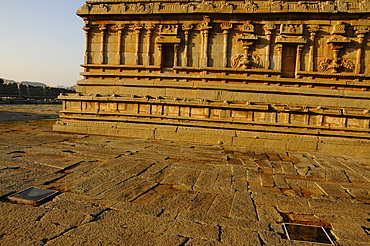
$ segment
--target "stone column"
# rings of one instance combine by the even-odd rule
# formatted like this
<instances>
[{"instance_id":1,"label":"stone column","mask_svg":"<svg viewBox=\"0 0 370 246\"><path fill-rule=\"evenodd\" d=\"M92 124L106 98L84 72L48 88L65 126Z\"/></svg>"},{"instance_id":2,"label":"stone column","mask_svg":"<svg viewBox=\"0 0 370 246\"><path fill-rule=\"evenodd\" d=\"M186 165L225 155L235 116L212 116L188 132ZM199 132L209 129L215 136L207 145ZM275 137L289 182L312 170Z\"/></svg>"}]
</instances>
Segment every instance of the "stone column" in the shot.
<instances>
[{"instance_id":1,"label":"stone column","mask_svg":"<svg viewBox=\"0 0 370 246\"><path fill-rule=\"evenodd\" d=\"M89 59L90 55L89 57L90 51L89 53L90 41L90 33L91 27L90 27L88 22L85 22L85 27L84 25L83 29L85 32L85 51L84 62L85 64L89 64Z\"/></svg>"},{"instance_id":2,"label":"stone column","mask_svg":"<svg viewBox=\"0 0 370 246\"><path fill-rule=\"evenodd\" d=\"M223 67L227 67L228 65L228 51L229 41L228 43L229 36L229 32L232 27L232 24L230 23L221 23L221 28L223 31L224 46L223 47Z\"/></svg>"},{"instance_id":3,"label":"stone column","mask_svg":"<svg viewBox=\"0 0 370 246\"><path fill-rule=\"evenodd\" d=\"M206 29L203 31L204 35L204 42L203 57L204 61L203 59L203 64L201 64L205 67L208 67L208 55L209 39L209 33L208 29Z\"/></svg>"},{"instance_id":4,"label":"stone column","mask_svg":"<svg viewBox=\"0 0 370 246\"><path fill-rule=\"evenodd\" d=\"M183 24L182 29L184 31L185 41L184 47L183 62L183 66L189 66L188 62L189 54L189 36L190 30L194 27L191 25Z\"/></svg>"},{"instance_id":5,"label":"stone column","mask_svg":"<svg viewBox=\"0 0 370 246\"><path fill-rule=\"evenodd\" d=\"M266 23L268 24L265 24L263 28L264 28L267 39L266 53L265 60L265 69L269 69L270 67L270 63L271 47L272 45L271 40L272 32L276 27L275 25L271 23Z\"/></svg>"},{"instance_id":6,"label":"stone column","mask_svg":"<svg viewBox=\"0 0 370 246\"><path fill-rule=\"evenodd\" d=\"M277 71L281 71L282 63L282 53L283 45L281 44L277 44L275 47L275 49L277 53L276 69Z\"/></svg>"},{"instance_id":7,"label":"stone column","mask_svg":"<svg viewBox=\"0 0 370 246\"><path fill-rule=\"evenodd\" d=\"M174 46L174 67L178 66L178 56L179 46L180 45L176 44Z\"/></svg>"},{"instance_id":8,"label":"stone column","mask_svg":"<svg viewBox=\"0 0 370 246\"><path fill-rule=\"evenodd\" d=\"M201 59L200 66L203 67L207 67L208 65L208 51L209 33L208 29L212 28L212 27L207 25L210 23L206 22L200 23L198 27L201 32Z\"/></svg>"},{"instance_id":9,"label":"stone column","mask_svg":"<svg viewBox=\"0 0 370 246\"><path fill-rule=\"evenodd\" d=\"M147 30L146 34L147 42L146 59L146 65L150 65L151 51L151 44L152 32L155 26L152 24L147 24L146 26L145 24L145 29Z\"/></svg>"},{"instance_id":10,"label":"stone column","mask_svg":"<svg viewBox=\"0 0 370 246\"><path fill-rule=\"evenodd\" d=\"M357 74L361 73L361 61L363 52L364 42L366 34L368 31L368 27L358 26L360 27L355 27L356 31L357 41L357 45L356 60L355 69L354 73Z\"/></svg>"},{"instance_id":11,"label":"stone column","mask_svg":"<svg viewBox=\"0 0 370 246\"><path fill-rule=\"evenodd\" d=\"M158 44L157 48L158 46L159 57L160 58L156 59L156 64L154 65L162 67L162 44Z\"/></svg>"},{"instance_id":12,"label":"stone column","mask_svg":"<svg viewBox=\"0 0 370 246\"><path fill-rule=\"evenodd\" d=\"M116 63L119 65L122 64L122 44L123 46L122 42L123 32L125 27L126 26L122 24L118 24L116 27L116 28L118 35L118 40L117 55L117 59Z\"/></svg>"},{"instance_id":13,"label":"stone column","mask_svg":"<svg viewBox=\"0 0 370 246\"><path fill-rule=\"evenodd\" d=\"M99 27L99 28L101 35L101 40L100 57L100 64L104 64L104 56L105 50L104 45L106 29L107 29L105 24L101 24Z\"/></svg>"},{"instance_id":14,"label":"stone column","mask_svg":"<svg viewBox=\"0 0 370 246\"><path fill-rule=\"evenodd\" d=\"M135 47L136 47L135 50L135 64L138 65L139 65L139 60L140 44L140 36L142 28L142 25L140 24L135 24L134 26L135 36L136 34Z\"/></svg>"},{"instance_id":15,"label":"stone column","mask_svg":"<svg viewBox=\"0 0 370 246\"><path fill-rule=\"evenodd\" d=\"M319 30L319 25L310 25L308 28L308 29L310 33L310 38L311 44L309 50L309 66L308 71L314 71L315 57L315 51L314 53L315 47L315 42L317 33Z\"/></svg>"},{"instance_id":16,"label":"stone column","mask_svg":"<svg viewBox=\"0 0 370 246\"><path fill-rule=\"evenodd\" d=\"M297 71L298 73L301 69L301 56L304 45L298 45L297 48L296 63L296 68L295 66L296 75L295 75L297 78Z\"/></svg>"}]
</instances>

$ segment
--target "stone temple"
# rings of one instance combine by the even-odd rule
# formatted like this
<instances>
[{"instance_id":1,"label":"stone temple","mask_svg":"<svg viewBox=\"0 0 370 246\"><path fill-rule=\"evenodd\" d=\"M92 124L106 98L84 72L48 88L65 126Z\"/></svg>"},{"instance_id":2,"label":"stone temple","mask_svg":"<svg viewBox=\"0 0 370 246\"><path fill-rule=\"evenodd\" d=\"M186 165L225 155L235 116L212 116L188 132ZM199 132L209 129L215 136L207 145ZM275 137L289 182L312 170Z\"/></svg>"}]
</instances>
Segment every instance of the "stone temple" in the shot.
<instances>
[{"instance_id":1,"label":"stone temple","mask_svg":"<svg viewBox=\"0 0 370 246\"><path fill-rule=\"evenodd\" d=\"M370 40L370 0L310 0L306 1L246 0L221 1L171 0L109 0L103 1L89 1L76 12L85 21L86 44L83 79L77 82L77 94L62 94L63 106L60 120L53 126L56 131L175 141L186 141L208 144L311 151L358 155L370 155Z\"/></svg>"}]
</instances>

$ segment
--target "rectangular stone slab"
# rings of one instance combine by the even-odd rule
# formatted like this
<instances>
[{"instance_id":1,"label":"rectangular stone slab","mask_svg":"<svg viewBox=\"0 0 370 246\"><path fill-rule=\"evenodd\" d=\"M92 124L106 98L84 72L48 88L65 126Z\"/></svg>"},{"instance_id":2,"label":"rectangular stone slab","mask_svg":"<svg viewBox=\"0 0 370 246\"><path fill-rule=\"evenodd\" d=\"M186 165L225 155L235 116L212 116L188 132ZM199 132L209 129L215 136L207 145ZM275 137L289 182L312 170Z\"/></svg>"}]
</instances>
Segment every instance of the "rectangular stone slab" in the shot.
<instances>
[{"instance_id":1,"label":"rectangular stone slab","mask_svg":"<svg viewBox=\"0 0 370 246\"><path fill-rule=\"evenodd\" d=\"M58 191L49 190L34 188L35 187L30 187L7 197L9 200L14 202L31 205L35 205L41 203L49 198L56 195Z\"/></svg>"}]
</instances>

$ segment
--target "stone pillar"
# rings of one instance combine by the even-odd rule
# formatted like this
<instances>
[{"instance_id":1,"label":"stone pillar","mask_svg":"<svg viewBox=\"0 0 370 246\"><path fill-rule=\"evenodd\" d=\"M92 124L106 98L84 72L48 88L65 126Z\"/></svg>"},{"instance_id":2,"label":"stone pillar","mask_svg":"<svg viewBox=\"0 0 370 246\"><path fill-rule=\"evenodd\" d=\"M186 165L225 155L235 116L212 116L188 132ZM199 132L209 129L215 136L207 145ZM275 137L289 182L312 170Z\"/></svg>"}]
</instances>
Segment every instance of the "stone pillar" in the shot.
<instances>
[{"instance_id":1,"label":"stone pillar","mask_svg":"<svg viewBox=\"0 0 370 246\"><path fill-rule=\"evenodd\" d=\"M281 71L282 61L282 53L283 45L281 44L277 44L275 47L275 49L277 53L276 69L277 71Z\"/></svg>"},{"instance_id":2,"label":"stone pillar","mask_svg":"<svg viewBox=\"0 0 370 246\"><path fill-rule=\"evenodd\" d=\"M126 26L122 24L118 24L116 27L116 28L118 35L118 40L117 55L117 59L116 63L119 65L122 64L122 45L123 45L122 41L123 33L125 27Z\"/></svg>"},{"instance_id":3,"label":"stone pillar","mask_svg":"<svg viewBox=\"0 0 370 246\"><path fill-rule=\"evenodd\" d=\"M84 25L83 29L85 32L85 51L84 62L85 64L89 64L89 59L90 55L89 57L90 51L89 53L90 41L90 33L91 27L90 27L88 22L85 22L85 27Z\"/></svg>"},{"instance_id":4,"label":"stone pillar","mask_svg":"<svg viewBox=\"0 0 370 246\"><path fill-rule=\"evenodd\" d=\"M263 28L264 28L267 39L266 53L265 60L265 69L269 69L270 67L270 62L271 48L272 44L271 40L272 32L276 27L273 23L268 23L266 24L265 24Z\"/></svg>"},{"instance_id":5,"label":"stone pillar","mask_svg":"<svg viewBox=\"0 0 370 246\"><path fill-rule=\"evenodd\" d=\"M104 55L105 51L104 46L105 37L106 29L107 29L105 24L101 24L99 27L99 28L101 35L101 40L100 57L100 64L104 64Z\"/></svg>"},{"instance_id":6,"label":"stone pillar","mask_svg":"<svg viewBox=\"0 0 370 246\"><path fill-rule=\"evenodd\" d=\"M180 45L176 44L174 46L174 67L178 66L178 56L179 46Z\"/></svg>"},{"instance_id":7,"label":"stone pillar","mask_svg":"<svg viewBox=\"0 0 370 246\"><path fill-rule=\"evenodd\" d=\"M146 59L146 65L150 65L151 53L151 46L152 32L155 26L153 25L155 24L147 24L146 26L145 24L145 29L147 30L146 34L147 42Z\"/></svg>"},{"instance_id":8,"label":"stone pillar","mask_svg":"<svg viewBox=\"0 0 370 246\"><path fill-rule=\"evenodd\" d=\"M135 64L138 65L139 65L139 60L140 44L140 36L142 28L142 25L140 24L135 24L134 27L135 34L136 38L135 43Z\"/></svg>"},{"instance_id":9,"label":"stone pillar","mask_svg":"<svg viewBox=\"0 0 370 246\"><path fill-rule=\"evenodd\" d=\"M297 71L298 73L301 69L301 56L304 45L298 45L297 48L296 63L295 71L296 75L295 73L296 78L298 77L297 75Z\"/></svg>"},{"instance_id":10,"label":"stone pillar","mask_svg":"<svg viewBox=\"0 0 370 246\"><path fill-rule=\"evenodd\" d=\"M308 29L310 33L310 38L311 44L309 50L309 64L308 71L314 71L315 57L315 51L314 53L315 47L315 42L317 33L319 30L319 25L310 25L308 28Z\"/></svg>"},{"instance_id":11,"label":"stone pillar","mask_svg":"<svg viewBox=\"0 0 370 246\"><path fill-rule=\"evenodd\" d=\"M158 44L157 48L158 46L159 57L160 58L156 59L156 64L154 65L162 67L162 44Z\"/></svg>"},{"instance_id":12,"label":"stone pillar","mask_svg":"<svg viewBox=\"0 0 370 246\"><path fill-rule=\"evenodd\" d=\"M212 27L207 25L210 23L206 22L205 22L200 24L199 23L198 27L201 32L201 57L200 66L203 67L207 67L208 65L208 51L209 33L208 29L212 28Z\"/></svg>"},{"instance_id":13,"label":"stone pillar","mask_svg":"<svg viewBox=\"0 0 370 246\"><path fill-rule=\"evenodd\" d=\"M364 42L366 34L368 31L368 27L358 26L360 27L355 27L356 31L357 41L357 45L356 60L355 69L354 73L357 74L361 73L361 67L362 69L361 62L363 52Z\"/></svg>"},{"instance_id":14,"label":"stone pillar","mask_svg":"<svg viewBox=\"0 0 370 246\"><path fill-rule=\"evenodd\" d=\"M194 27L191 25L183 24L182 29L184 31L185 41L184 47L183 60L183 66L189 66L188 62L189 54L189 38L190 30Z\"/></svg>"},{"instance_id":15,"label":"stone pillar","mask_svg":"<svg viewBox=\"0 0 370 246\"><path fill-rule=\"evenodd\" d=\"M221 28L223 31L224 44L223 49L223 67L227 67L228 65L228 51L229 41L228 43L229 37L229 32L232 27L232 24L230 23L221 23Z\"/></svg>"},{"instance_id":16,"label":"stone pillar","mask_svg":"<svg viewBox=\"0 0 370 246\"><path fill-rule=\"evenodd\" d=\"M209 33L208 29L204 29L206 30L203 30L204 39L203 44L204 44L203 55L203 67L208 67L208 55L209 39Z\"/></svg>"}]
</instances>

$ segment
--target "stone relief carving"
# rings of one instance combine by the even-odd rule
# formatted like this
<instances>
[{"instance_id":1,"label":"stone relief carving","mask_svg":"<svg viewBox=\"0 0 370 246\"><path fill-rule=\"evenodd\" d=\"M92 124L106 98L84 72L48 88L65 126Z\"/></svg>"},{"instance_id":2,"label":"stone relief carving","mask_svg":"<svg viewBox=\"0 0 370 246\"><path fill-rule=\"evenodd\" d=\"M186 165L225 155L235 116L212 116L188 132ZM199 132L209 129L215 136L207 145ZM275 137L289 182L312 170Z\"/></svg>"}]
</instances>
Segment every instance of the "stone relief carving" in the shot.
<instances>
[{"instance_id":1,"label":"stone relief carving","mask_svg":"<svg viewBox=\"0 0 370 246\"><path fill-rule=\"evenodd\" d=\"M330 71L334 73L336 73L340 72L344 70L351 71L351 72L355 69L355 65L354 62L348 59L340 59L336 60L331 58L325 58L319 62L318 70L324 72Z\"/></svg>"},{"instance_id":2,"label":"stone relief carving","mask_svg":"<svg viewBox=\"0 0 370 246\"><path fill-rule=\"evenodd\" d=\"M224 30L228 30L232 28L232 23L226 22L224 22L220 24L221 29Z\"/></svg>"},{"instance_id":3,"label":"stone relief carving","mask_svg":"<svg viewBox=\"0 0 370 246\"><path fill-rule=\"evenodd\" d=\"M346 2L343 0L337 0L336 5L338 11L341 12L347 12L349 10L349 6L348 2Z\"/></svg>"},{"instance_id":4,"label":"stone relief carving","mask_svg":"<svg viewBox=\"0 0 370 246\"><path fill-rule=\"evenodd\" d=\"M241 27L241 31L247 33L254 33L255 29L254 30L254 25L250 23L252 22L248 21L247 20L246 24L242 25Z\"/></svg>"},{"instance_id":5,"label":"stone relief carving","mask_svg":"<svg viewBox=\"0 0 370 246\"><path fill-rule=\"evenodd\" d=\"M309 9L309 8L307 3L303 1L299 1L296 5L294 5L293 9L296 11L300 11L304 12Z\"/></svg>"},{"instance_id":6,"label":"stone relief carving","mask_svg":"<svg viewBox=\"0 0 370 246\"><path fill-rule=\"evenodd\" d=\"M192 28L193 30L193 25L191 24L186 23L182 25L182 30L187 31L191 30Z\"/></svg>"},{"instance_id":7,"label":"stone relief carving","mask_svg":"<svg viewBox=\"0 0 370 246\"><path fill-rule=\"evenodd\" d=\"M219 10L222 12L232 12L234 8L235 7L231 4L227 2L224 3L219 6Z\"/></svg>"},{"instance_id":8,"label":"stone relief carving","mask_svg":"<svg viewBox=\"0 0 370 246\"><path fill-rule=\"evenodd\" d=\"M330 1L325 1L327 2L323 2L319 3L319 5L320 9L324 12L333 12L335 11L335 7L334 3Z\"/></svg>"},{"instance_id":9,"label":"stone relief carving","mask_svg":"<svg viewBox=\"0 0 370 246\"><path fill-rule=\"evenodd\" d=\"M126 4L125 3L121 3L121 4L115 6L114 11L118 13L124 13L127 9L128 8Z\"/></svg>"},{"instance_id":10,"label":"stone relief carving","mask_svg":"<svg viewBox=\"0 0 370 246\"><path fill-rule=\"evenodd\" d=\"M177 35L178 33L178 25L160 25L159 30L160 30L160 34L163 35Z\"/></svg>"},{"instance_id":11,"label":"stone relief carving","mask_svg":"<svg viewBox=\"0 0 370 246\"><path fill-rule=\"evenodd\" d=\"M347 27L341 22L338 22L338 24L334 25L331 33L334 34L345 34L346 32L345 28Z\"/></svg>"},{"instance_id":12,"label":"stone relief carving","mask_svg":"<svg viewBox=\"0 0 370 246\"><path fill-rule=\"evenodd\" d=\"M250 12L257 11L259 7L257 4L252 1L248 0L246 0L244 5L244 9L248 12Z\"/></svg>"},{"instance_id":13,"label":"stone relief carving","mask_svg":"<svg viewBox=\"0 0 370 246\"><path fill-rule=\"evenodd\" d=\"M238 4L225 1L215 1L204 0L200 1L194 1L187 3L181 3L175 4L168 2L152 2L148 3L127 1L123 2L118 1L103 3L101 1L94 3L90 2L79 9L77 13L80 14L107 14L105 13L120 14L128 12L130 14L156 12L155 13L163 12L164 13L172 11L171 13L211 12L217 13L221 12L226 13L231 13L235 10L245 12L253 12L257 11L267 13L271 11L276 12L286 11L301 12L326 12L331 13L335 12L362 11L370 12L370 1L366 0L359 0L355 4L350 0L343 0L297 1L282 1L284 0L270 1L267 3L260 4L261 1L245 0Z\"/></svg>"},{"instance_id":14,"label":"stone relief carving","mask_svg":"<svg viewBox=\"0 0 370 246\"><path fill-rule=\"evenodd\" d=\"M255 68L259 68L263 67L262 64L262 59L257 55L242 54L238 54L231 57L231 61L230 63L233 68L249 68L253 67Z\"/></svg>"},{"instance_id":15,"label":"stone relief carving","mask_svg":"<svg viewBox=\"0 0 370 246\"><path fill-rule=\"evenodd\" d=\"M197 6L197 10L204 11L213 11L215 7L214 4L206 0L204 0Z\"/></svg>"},{"instance_id":16,"label":"stone relief carving","mask_svg":"<svg viewBox=\"0 0 370 246\"><path fill-rule=\"evenodd\" d=\"M106 4L100 4L97 9L98 12L101 13L107 13L110 9L108 5Z\"/></svg>"},{"instance_id":17,"label":"stone relief carving","mask_svg":"<svg viewBox=\"0 0 370 246\"><path fill-rule=\"evenodd\" d=\"M298 35L302 35L303 33L303 25L301 24L281 24L280 28L281 26L280 32L281 34Z\"/></svg>"},{"instance_id":18,"label":"stone relief carving","mask_svg":"<svg viewBox=\"0 0 370 246\"><path fill-rule=\"evenodd\" d=\"M279 11L283 10L283 6L282 2L273 2L271 6L272 11Z\"/></svg>"},{"instance_id":19,"label":"stone relief carving","mask_svg":"<svg viewBox=\"0 0 370 246\"><path fill-rule=\"evenodd\" d=\"M359 6L360 10L365 11L370 11L370 1L366 0L363 0L360 4Z\"/></svg>"}]
</instances>

